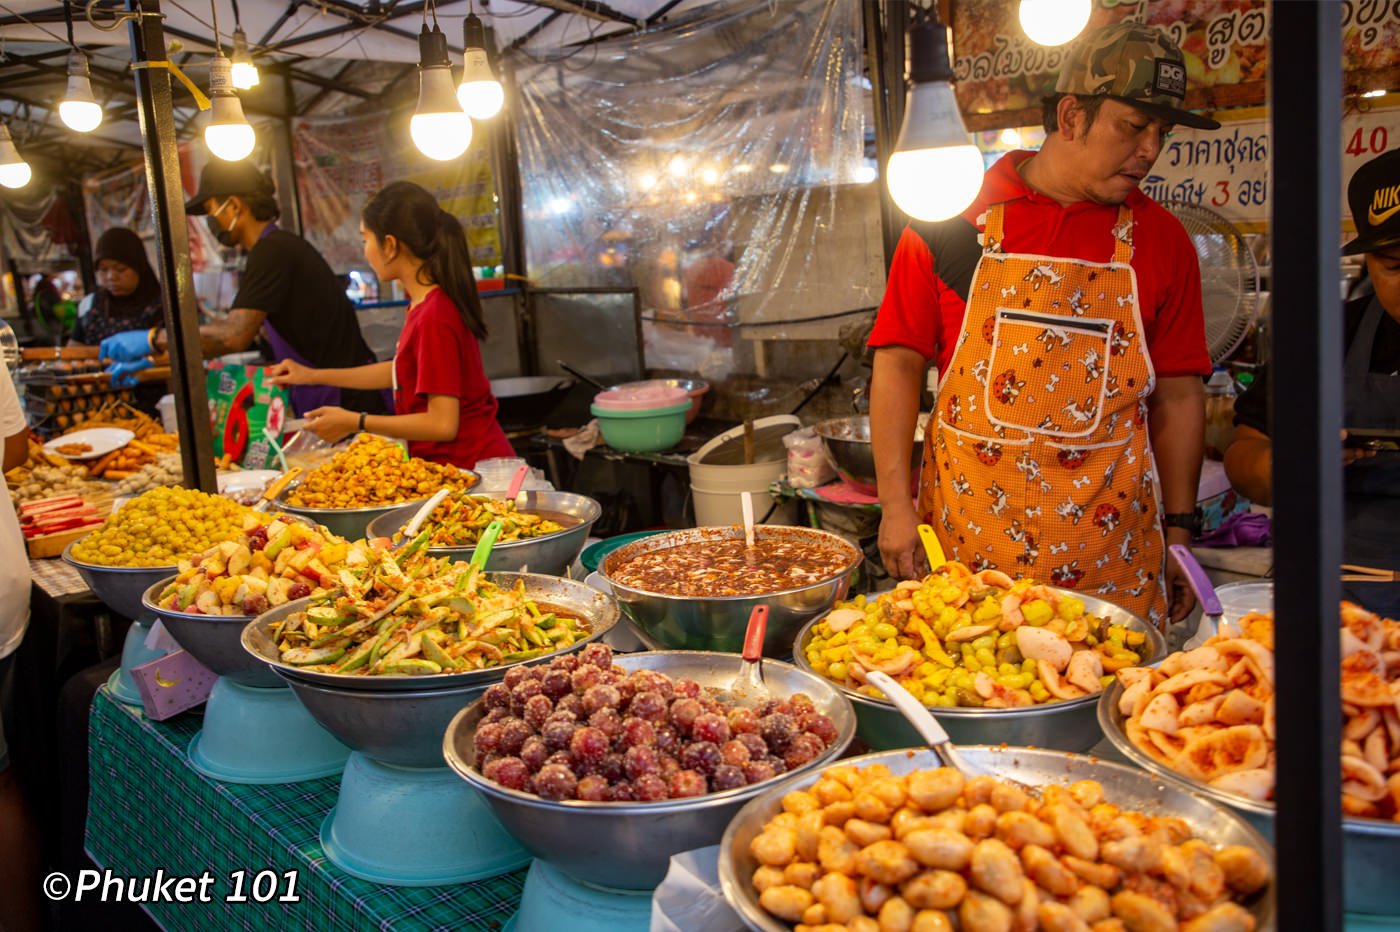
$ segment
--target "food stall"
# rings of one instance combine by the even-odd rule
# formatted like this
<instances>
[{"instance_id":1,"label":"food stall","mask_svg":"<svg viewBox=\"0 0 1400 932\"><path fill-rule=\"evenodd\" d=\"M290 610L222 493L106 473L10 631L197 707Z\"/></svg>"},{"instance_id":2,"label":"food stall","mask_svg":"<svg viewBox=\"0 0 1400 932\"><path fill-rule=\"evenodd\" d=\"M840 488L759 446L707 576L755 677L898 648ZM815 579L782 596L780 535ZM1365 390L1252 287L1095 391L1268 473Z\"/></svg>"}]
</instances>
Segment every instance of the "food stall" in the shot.
<instances>
[{"instance_id":1,"label":"food stall","mask_svg":"<svg viewBox=\"0 0 1400 932\"><path fill-rule=\"evenodd\" d=\"M76 903L84 882L103 871L128 880L123 899L165 928L1282 929L1384 928L1400 914L1385 873L1394 851L1400 725L1395 622L1342 599L1341 481L1330 438L1341 428L1340 325L1315 309L1340 291L1336 245L1354 127L1371 156L1388 151L1390 97L1354 113L1358 84L1393 77L1375 37L1400 33L1400 20L1335 21L1335 9L1307 3L1180 14L1187 107L1211 112L1234 134L1235 158L1178 138L1143 188L1190 208L1213 204L1232 232L1188 229L1201 259L1209 325L1211 299L1231 300L1248 321L1213 363L1247 375L1266 350L1278 379L1272 548L1196 551L1212 572L1192 577L1202 609L1183 627L1156 626L1127 594L1081 587L1078 572L996 566L949 550L984 533L926 538L928 573L885 579L871 423L886 413L849 416L865 334L835 338L853 317L869 321L903 224L896 198L840 172L871 162L882 177L902 119L906 32L916 60L949 23L962 119L989 163L1037 121L1035 98L1063 53L1018 43L1005 57L1002 5L952 1L912 10L905 5L802 0L786 21L761 4L641 11L589 8L624 31L557 51L574 38L557 31L514 59L512 123L443 171L419 163L450 215L488 220L464 224L475 260L491 252L520 289L496 295L481 359L518 455L455 467L368 428L302 457L261 373L225 385L203 365L193 257L218 277L203 225L187 225L183 129L173 117L170 37L153 0L87 24L128 29L153 240L164 286L173 410L167 425L125 405L120 395L95 401L97 373L52 364L29 382L54 427L8 476L40 596L20 663L48 663L75 629L116 665L91 702L84 866L50 859L53 901ZM569 127L653 92L627 67L626 90L582 103L595 73L587 57L652 62L742 47L739 73L802 39L804 68L839 61L837 112L869 119L875 160L862 133L822 124L824 100L789 72L772 93L809 95L781 119L715 111L711 128L635 127L617 150ZM381 111L343 114L280 139L297 219L327 255L360 248L352 219L401 168ZM1269 276L1217 289L1212 245L1274 235ZM284 78L365 101L414 75L411 67L370 93L283 59ZM57 743L22 725L11 749L28 774ZM1227 486L1201 484L1216 526L1249 507ZM512 73L466 20L467 60ZM1060 516L1111 534L1116 510ZM1090 3L1090 28L1119 20L1119 5ZM712 142L712 166L675 160ZM557 157L562 149L591 153L596 171ZM543 31L557 14L516 3ZM1272 576L1248 590L1217 585L1233 577ZM355 158L373 155L375 177L354 177Z\"/></svg>"}]
</instances>

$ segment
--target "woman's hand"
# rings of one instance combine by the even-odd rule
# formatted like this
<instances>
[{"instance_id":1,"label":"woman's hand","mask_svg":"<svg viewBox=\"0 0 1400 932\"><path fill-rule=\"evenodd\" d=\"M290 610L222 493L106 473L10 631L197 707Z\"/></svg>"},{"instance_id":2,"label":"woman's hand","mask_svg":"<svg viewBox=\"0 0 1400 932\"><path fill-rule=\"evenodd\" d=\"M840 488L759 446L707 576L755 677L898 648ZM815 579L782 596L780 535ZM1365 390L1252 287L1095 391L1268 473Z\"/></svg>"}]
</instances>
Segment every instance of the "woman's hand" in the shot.
<instances>
[{"instance_id":1,"label":"woman's hand","mask_svg":"<svg viewBox=\"0 0 1400 932\"><path fill-rule=\"evenodd\" d=\"M325 406L313 410L307 413L307 428L327 442L334 443L355 432L358 427L359 414L339 407Z\"/></svg>"},{"instance_id":2,"label":"woman's hand","mask_svg":"<svg viewBox=\"0 0 1400 932\"><path fill-rule=\"evenodd\" d=\"M316 384L315 377L318 370L290 359L284 359L279 362L267 367L266 374L274 385L284 386Z\"/></svg>"}]
</instances>

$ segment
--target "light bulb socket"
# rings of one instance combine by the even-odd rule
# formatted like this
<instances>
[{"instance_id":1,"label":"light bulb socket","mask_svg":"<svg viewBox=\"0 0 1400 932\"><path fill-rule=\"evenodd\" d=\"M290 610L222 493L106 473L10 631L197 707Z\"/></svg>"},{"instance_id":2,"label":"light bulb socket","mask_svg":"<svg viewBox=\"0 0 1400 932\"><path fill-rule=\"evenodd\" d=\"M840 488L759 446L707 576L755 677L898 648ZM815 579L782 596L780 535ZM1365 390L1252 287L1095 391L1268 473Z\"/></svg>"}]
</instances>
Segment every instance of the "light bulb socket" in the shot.
<instances>
[{"instance_id":1,"label":"light bulb socket","mask_svg":"<svg viewBox=\"0 0 1400 932\"><path fill-rule=\"evenodd\" d=\"M484 25L480 17L470 11L464 22L464 49L486 49L485 32Z\"/></svg>"},{"instance_id":2,"label":"light bulb socket","mask_svg":"<svg viewBox=\"0 0 1400 932\"><path fill-rule=\"evenodd\" d=\"M436 67L450 67L450 59L448 49L447 38L440 28L434 25L430 31L425 24L419 34L420 57L419 69L426 69Z\"/></svg>"},{"instance_id":3,"label":"light bulb socket","mask_svg":"<svg viewBox=\"0 0 1400 932\"><path fill-rule=\"evenodd\" d=\"M953 77L945 26L935 18L925 16L913 25L909 32L910 58L910 80L916 84L940 81L945 82L951 81Z\"/></svg>"},{"instance_id":4,"label":"light bulb socket","mask_svg":"<svg viewBox=\"0 0 1400 932\"><path fill-rule=\"evenodd\" d=\"M67 86L64 99L69 101L96 102L91 85L88 58L84 53L76 49L72 49L68 54L67 65Z\"/></svg>"},{"instance_id":5,"label":"light bulb socket","mask_svg":"<svg viewBox=\"0 0 1400 932\"><path fill-rule=\"evenodd\" d=\"M211 99L222 97L236 97L236 90L232 77L232 63L219 49L212 60L210 70L209 95Z\"/></svg>"}]
</instances>

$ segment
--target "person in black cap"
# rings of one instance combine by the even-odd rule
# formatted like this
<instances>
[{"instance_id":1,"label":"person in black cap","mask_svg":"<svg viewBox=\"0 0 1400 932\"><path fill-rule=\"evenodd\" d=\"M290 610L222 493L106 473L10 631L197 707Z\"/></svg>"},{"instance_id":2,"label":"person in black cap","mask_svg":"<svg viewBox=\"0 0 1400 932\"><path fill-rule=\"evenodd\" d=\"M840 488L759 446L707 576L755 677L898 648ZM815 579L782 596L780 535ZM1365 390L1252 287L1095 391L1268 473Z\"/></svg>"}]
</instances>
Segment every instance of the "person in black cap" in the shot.
<instances>
[{"instance_id":1,"label":"person in black cap","mask_svg":"<svg viewBox=\"0 0 1400 932\"><path fill-rule=\"evenodd\" d=\"M94 248L95 271L99 287L80 303L70 345L96 345L109 336L122 331L148 328L159 325L163 319L162 295L159 281L148 260L144 246L138 234L127 228L110 228L98 238Z\"/></svg>"},{"instance_id":2,"label":"person in black cap","mask_svg":"<svg viewBox=\"0 0 1400 932\"><path fill-rule=\"evenodd\" d=\"M198 190L185 205L187 215L205 217L211 231L222 245L241 248L249 254L231 310L221 319L200 326L201 350L206 358L248 350L261 330L272 350L274 360L290 358L316 368L348 368L374 362L340 278L306 240L277 226L279 210L270 178L250 163L212 160L203 169ZM330 404L381 414L387 407L381 392L298 385L291 390L293 410L298 414ZM155 352L165 352L167 339L162 327L116 333L101 342L101 356L129 367Z\"/></svg>"},{"instance_id":3,"label":"person in black cap","mask_svg":"<svg viewBox=\"0 0 1400 932\"><path fill-rule=\"evenodd\" d=\"M1387 569L1400 569L1400 453L1370 432L1400 430L1400 151L1390 151L1366 163L1351 178L1347 196L1358 235L1343 247L1343 255L1363 254L1372 291L1345 304L1344 402L1346 506L1345 554L1348 563ZM1226 472L1235 488L1251 500L1265 505L1271 502L1272 447L1270 439L1269 366L1263 366L1250 388L1236 401L1234 435L1225 455ZM1367 606L1379 610L1373 596Z\"/></svg>"}]
</instances>

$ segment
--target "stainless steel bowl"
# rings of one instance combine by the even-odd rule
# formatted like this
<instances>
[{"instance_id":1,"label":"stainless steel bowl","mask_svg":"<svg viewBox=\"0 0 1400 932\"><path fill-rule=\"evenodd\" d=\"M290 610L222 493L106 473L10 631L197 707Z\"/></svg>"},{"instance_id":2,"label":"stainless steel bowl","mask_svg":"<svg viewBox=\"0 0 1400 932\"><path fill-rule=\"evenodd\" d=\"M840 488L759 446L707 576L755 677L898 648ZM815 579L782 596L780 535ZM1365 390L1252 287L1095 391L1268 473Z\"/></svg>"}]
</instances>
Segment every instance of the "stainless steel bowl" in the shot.
<instances>
[{"instance_id":1,"label":"stainless steel bowl","mask_svg":"<svg viewBox=\"0 0 1400 932\"><path fill-rule=\"evenodd\" d=\"M506 670L521 663L536 662L544 657L466 672L420 676L366 676L317 672L283 663L269 629L288 615L309 607L311 597L284 604L261 615L243 627L240 641L244 650L286 678L346 692L384 693L389 692L425 692L462 687L484 687L503 679ZM590 629L588 636L555 655L575 651L606 634L617 622L619 614L615 601L609 596L573 580L536 574L490 573L487 577L505 588L521 578L525 579L526 593L535 600L553 605L586 619Z\"/></svg>"},{"instance_id":2,"label":"stainless steel bowl","mask_svg":"<svg viewBox=\"0 0 1400 932\"><path fill-rule=\"evenodd\" d=\"M1001 743L1086 752L1103 737L1095 714L1097 695L1089 695L1078 699L1058 701L1025 708L1003 709L940 707L930 709L957 745ZM924 743L916 731L890 701L869 696L843 685L832 683L853 702L859 722L859 735L868 746L877 749L916 747ZM1167 652L1164 638L1153 626L1121 607L1101 599L1066 590L1058 590L1083 601L1087 613L1147 634L1150 647L1148 667L1160 662ZM820 617L809 622L798 634L794 648L794 661L799 667L814 674L805 651Z\"/></svg>"},{"instance_id":3,"label":"stainless steel bowl","mask_svg":"<svg viewBox=\"0 0 1400 932\"><path fill-rule=\"evenodd\" d=\"M456 716L443 737L442 754L453 769L482 794L499 820L524 847L554 867L582 882L616 889L635 890L654 888L664 878L672 854L715 844L735 811L779 780L700 797L645 803L613 803L545 800L531 794L507 789L487 780L476 770L473 738L484 709L479 701ZM791 773L805 774L838 758L852 739L856 723L850 705L829 683L779 661L764 661L764 683L778 699L803 691L821 712L831 717L838 730L838 737L822 756ZM615 657L614 663L629 671L646 669L695 680L703 687L727 689L741 669L741 657L711 652L683 651L643 653Z\"/></svg>"},{"instance_id":4,"label":"stainless steel bowl","mask_svg":"<svg viewBox=\"0 0 1400 932\"><path fill-rule=\"evenodd\" d=\"M876 472L871 439L869 415L855 415L825 420L813 425L813 429L819 436L840 478L860 491L873 495L878 493ZM913 475L917 476L922 457L922 434L915 438L911 456Z\"/></svg>"},{"instance_id":5,"label":"stainless steel bowl","mask_svg":"<svg viewBox=\"0 0 1400 932\"><path fill-rule=\"evenodd\" d=\"M1159 813L1185 819L1196 836L1213 845L1244 845L1256 850L1272 863L1274 859L1273 847L1243 819L1218 804L1193 794L1174 781L1165 781L1126 766L1057 751L996 745L957 748L969 767L1033 786L1066 785L1085 778L1099 781L1109 803L1151 814ZM790 928L760 908L750 879L758 866L748 847L767 821L782 811L782 795L813 782L810 777L786 781L746 804L729 823L720 842L719 877L725 897L752 929L768 932L789 932ZM843 766L860 767L881 763L897 774L941 766L941 762L931 750L882 752L840 761ZM1274 887L1270 886L1242 904L1253 914L1261 931L1275 927Z\"/></svg>"},{"instance_id":6,"label":"stainless steel bowl","mask_svg":"<svg viewBox=\"0 0 1400 932\"><path fill-rule=\"evenodd\" d=\"M174 575L179 567L173 565L154 567L111 567L81 562L71 555L76 541L66 546L62 554L62 559L77 570L90 589L109 609L131 620L136 620L150 614L143 604L143 595L154 583Z\"/></svg>"},{"instance_id":7,"label":"stainless steel bowl","mask_svg":"<svg viewBox=\"0 0 1400 932\"><path fill-rule=\"evenodd\" d=\"M1400 913L1400 887L1394 883L1394 866L1400 855L1400 824L1375 819L1343 818L1344 904L1348 913L1394 916ZM1273 840L1276 806L1272 801L1262 802L1221 790L1174 770L1143 752L1129 739L1124 728L1125 717L1118 708L1123 691L1121 683L1115 682L1102 693L1097 706L1099 723L1110 742L1127 758L1150 773L1182 783L1194 792L1237 811L1267 839Z\"/></svg>"},{"instance_id":8,"label":"stainless steel bowl","mask_svg":"<svg viewBox=\"0 0 1400 932\"><path fill-rule=\"evenodd\" d=\"M306 518L325 527L333 533L349 541L354 541L365 537L368 525L383 514L405 507L420 507L427 497L408 502L402 502L381 506L347 509L310 508L289 504L286 497L302 483L296 482L284 489L273 501L273 509ZM472 488L480 483L480 476L471 470L461 469L461 472L471 477L471 481L465 488Z\"/></svg>"},{"instance_id":9,"label":"stainless steel bowl","mask_svg":"<svg viewBox=\"0 0 1400 932\"><path fill-rule=\"evenodd\" d=\"M759 538L790 537L844 550L851 558L846 568L830 578L796 588L761 595L704 597L666 595L644 591L620 583L611 575L619 566L644 553L691 543L743 538L744 530L738 526L683 530L650 536L624 546L608 554L599 567L626 615L649 646L671 650L709 650L740 653L748 618L755 604L767 604L770 610L764 649L766 656L786 656L791 650L794 636L804 623L827 610L848 592L852 574L864 558L859 549L835 534L809 528L761 526L755 530Z\"/></svg>"},{"instance_id":10,"label":"stainless steel bowl","mask_svg":"<svg viewBox=\"0 0 1400 932\"><path fill-rule=\"evenodd\" d=\"M495 543L484 568L489 571L530 572L557 576L566 575L569 568L581 553L593 525L601 516L601 506L593 499L573 493L553 491L530 491L522 493L523 503L519 510L527 512L548 511L574 518L579 522L561 531L536 538ZM408 522L420 506L406 505L387 512L369 523L366 532L369 537L390 537ZM455 561L469 561L475 546L457 547L430 547L429 552L436 556L445 556Z\"/></svg>"},{"instance_id":11,"label":"stainless steel bowl","mask_svg":"<svg viewBox=\"0 0 1400 932\"><path fill-rule=\"evenodd\" d=\"M176 641L198 661L213 672L246 686L267 688L283 686L282 682L263 661L254 658L243 649L241 642L242 631L255 616L222 616L186 613L160 607L158 600L161 593L176 577L171 575L148 588L142 598L144 612L159 619Z\"/></svg>"}]
</instances>

